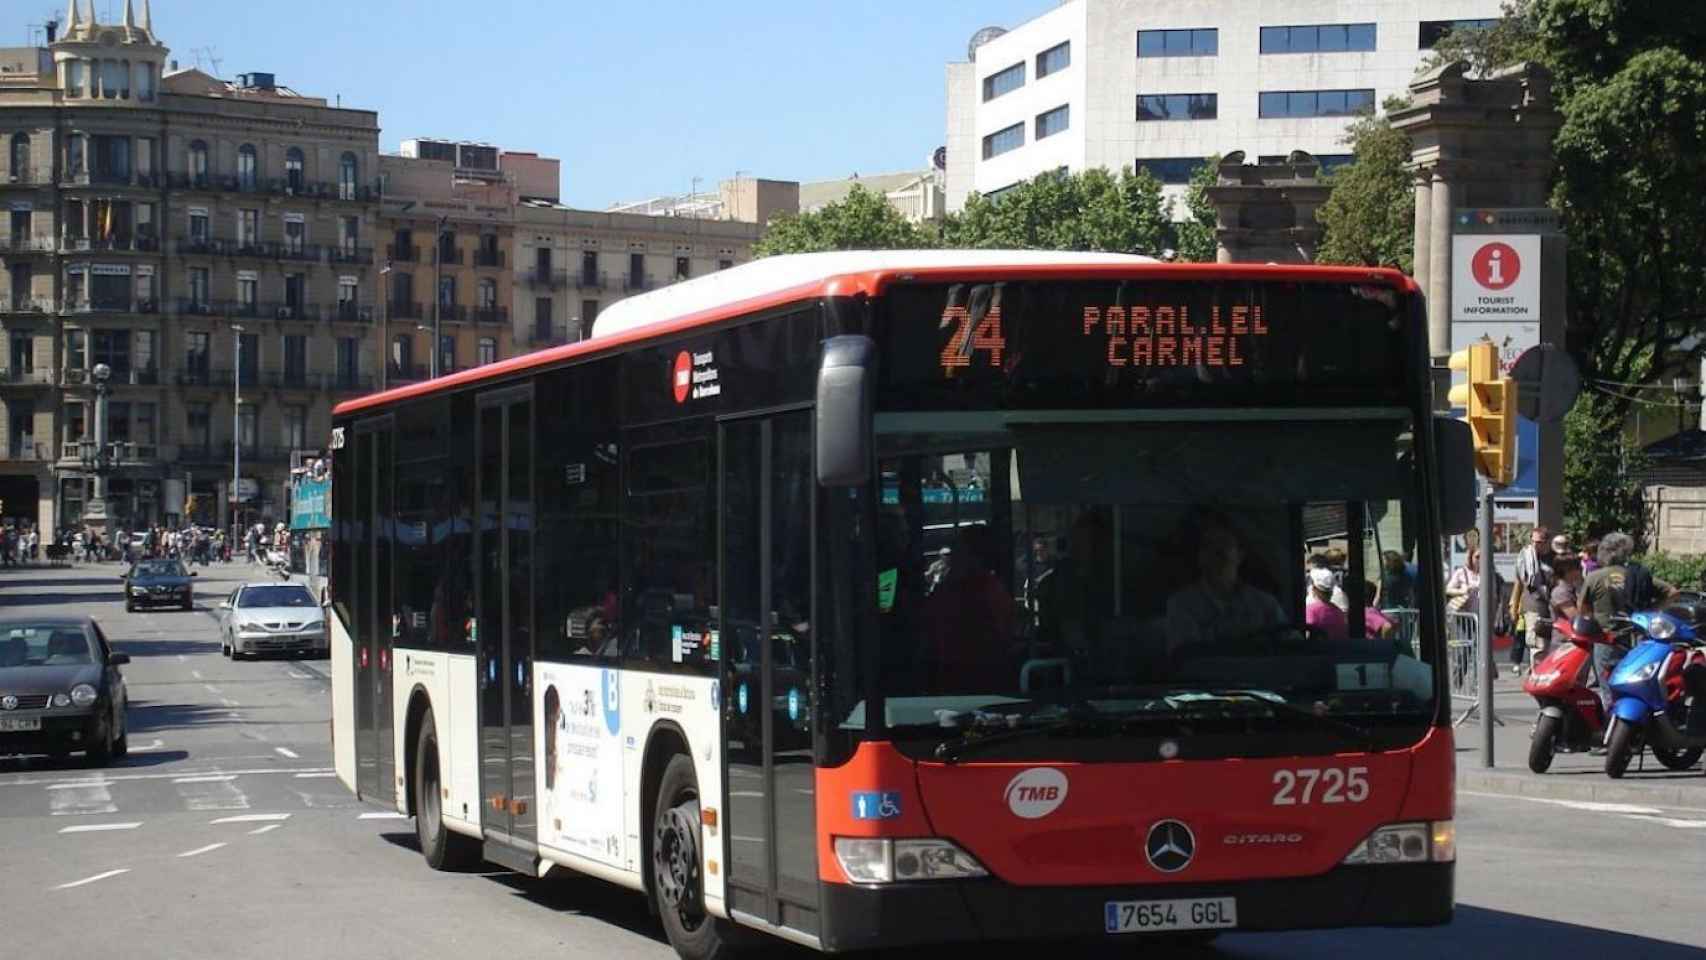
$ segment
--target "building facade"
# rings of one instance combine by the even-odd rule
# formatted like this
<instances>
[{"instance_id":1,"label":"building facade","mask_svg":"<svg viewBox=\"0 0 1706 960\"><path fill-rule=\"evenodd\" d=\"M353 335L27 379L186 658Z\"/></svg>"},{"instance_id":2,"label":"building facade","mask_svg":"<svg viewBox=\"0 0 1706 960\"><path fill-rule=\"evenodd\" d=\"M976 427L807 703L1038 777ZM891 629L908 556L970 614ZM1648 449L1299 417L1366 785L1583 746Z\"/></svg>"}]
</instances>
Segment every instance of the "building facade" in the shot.
<instances>
[{"instance_id":1,"label":"building facade","mask_svg":"<svg viewBox=\"0 0 1706 960\"><path fill-rule=\"evenodd\" d=\"M987 27L973 38L967 62L947 64L946 197L949 211L960 210L970 192L991 196L1046 171L1146 166L1177 196L1206 157L1241 150L1252 159L1282 161L1294 150L1308 151L1329 168L1349 158L1344 131L1357 114L1377 108L1388 96L1404 94L1423 58L1448 28L1481 26L1500 16L1501 0L1295 0L1281 5L1244 0L1186 0L1165 5L1120 0L1069 0L1010 31Z\"/></svg>"},{"instance_id":2,"label":"building facade","mask_svg":"<svg viewBox=\"0 0 1706 960\"><path fill-rule=\"evenodd\" d=\"M0 201L8 207L9 225L0 244L0 324L8 345L0 391L0 497L5 515L52 529L79 522L91 492L94 369L110 370L106 433L117 462L108 482L108 515L117 527L182 521L229 524L234 493L240 520L282 519L292 456L322 447L334 401L374 389L377 339L371 293L378 208L377 115L295 93L267 73L244 74L234 83L175 66L153 29L147 0L138 19L128 1L120 24L102 24L72 3L61 34L51 27L46 47L0 51L9 68L0 78Z\"/></svg>"}]
</instances>

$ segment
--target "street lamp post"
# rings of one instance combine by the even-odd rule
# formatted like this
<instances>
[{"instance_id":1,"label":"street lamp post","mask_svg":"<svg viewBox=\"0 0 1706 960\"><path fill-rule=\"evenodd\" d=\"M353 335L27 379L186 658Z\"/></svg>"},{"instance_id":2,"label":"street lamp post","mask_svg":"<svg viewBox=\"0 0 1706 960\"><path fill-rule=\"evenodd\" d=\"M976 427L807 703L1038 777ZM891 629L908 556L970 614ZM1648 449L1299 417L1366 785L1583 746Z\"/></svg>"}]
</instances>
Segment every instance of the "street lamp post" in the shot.
<instances>
[{"instance_id":1,"label":"street lamp post","mask_svg":"<svg viewBox=\"0 0 1706 960\"><path fill-rule=\"evenodd\" d=\"M79 446L85 472L91 477L91 493L83 514L84 523L98 530L104 529L108 521L106 498L107 490L106 477L113 465L112 452L108 449L107 399L111 369L106 363L97 363L91 371L96 393L93 417L94 441Z\"/></svg>"},{"instance_id":2,"label":"street lamp post","mask_svg":"<svg viewBox=\"0 0 1706 960\"><path fill-rule=\"evenodd\" d=\"M232 506L232 524L234 531L239 529L238 523L241 446L240 418L241 398L242 337L244 326L237 324L232 325L235 350L233 408L233 469L230 501Z\"/></svg>"}]
</instances>

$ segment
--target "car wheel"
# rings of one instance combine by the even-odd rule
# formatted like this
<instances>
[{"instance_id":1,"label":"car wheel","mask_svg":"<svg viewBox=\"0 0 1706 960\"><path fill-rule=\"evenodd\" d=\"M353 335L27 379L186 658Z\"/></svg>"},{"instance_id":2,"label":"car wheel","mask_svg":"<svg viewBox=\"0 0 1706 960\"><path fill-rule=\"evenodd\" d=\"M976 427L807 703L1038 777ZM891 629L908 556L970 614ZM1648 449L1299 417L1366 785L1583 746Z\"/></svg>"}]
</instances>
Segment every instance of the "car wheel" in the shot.
<instances>
[{"instance_id":1,"label":"car wheel","mask_svg":"<svg viewBox=\"0 0 1706 960\"><path fill-rule=\"evenodd\" d=\"M131 602L127 600L125 603L124 608L126 612L135 612L135 605Z\"/></svg>"},{"instance_id":2,"label":"car wheel","mask_svg":"<svg viewBox=\"0 0 1706 960\"><path fill-rule=\"evenodd\" d=\"M193 598L187 598L183 601L182 608L185 611L194 611L194 605Z\"/></svg>"},{"instance_id":3,"label":"car wheel","mask_svg":"<svg viewBox=\"0 0 1706 960\"><path fill-rule=\"evenodd\" d=\"M100 736L96 743L86 751L86 764L91 767L104 767L110 764L114 754L114 744L112 740L112 733L109 719L100 732Z\"/></svg>"},{"instance_id":4,"label":"car wheel","mask_svg":"<svg viewBox=\"0 0 1706 960\"><path fill-rule=\"evenodd\" d=\"M447 830L442 821L442 789L435 726L432 713L428 712L423 718L417 741L414 793L417 840L427 862L434 870L451 871L466 869L478 863L480 859L478 840Z\"/></svg>"}]
</instances>

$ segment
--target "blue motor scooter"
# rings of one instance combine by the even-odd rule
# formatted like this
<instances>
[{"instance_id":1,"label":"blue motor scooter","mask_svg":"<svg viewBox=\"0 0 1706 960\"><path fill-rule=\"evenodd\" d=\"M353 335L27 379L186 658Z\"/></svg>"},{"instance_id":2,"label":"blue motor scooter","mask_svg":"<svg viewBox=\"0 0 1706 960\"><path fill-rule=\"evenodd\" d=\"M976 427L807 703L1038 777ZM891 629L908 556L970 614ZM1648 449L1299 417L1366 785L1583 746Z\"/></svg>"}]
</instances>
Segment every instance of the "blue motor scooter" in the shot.
<instances>
[{"instance_id":1,"label":"blue motor scooter","mask_svg":"<svg viewBox=\"0 0 1706 960\"><path fill-rule=\"evenodd\" d=\"M1611 778L1622 778L1632 758L1646 746L1667 769L1684 770L1694 766L1706 751L1706 648L1696 636L1696 623L1706 611L1701 608L1684 606L1634 613L1629 618L1646 636L1613 668L1609 681L1613 699L1606 739L1605 771Z\"/></svg>"}]
</instances>

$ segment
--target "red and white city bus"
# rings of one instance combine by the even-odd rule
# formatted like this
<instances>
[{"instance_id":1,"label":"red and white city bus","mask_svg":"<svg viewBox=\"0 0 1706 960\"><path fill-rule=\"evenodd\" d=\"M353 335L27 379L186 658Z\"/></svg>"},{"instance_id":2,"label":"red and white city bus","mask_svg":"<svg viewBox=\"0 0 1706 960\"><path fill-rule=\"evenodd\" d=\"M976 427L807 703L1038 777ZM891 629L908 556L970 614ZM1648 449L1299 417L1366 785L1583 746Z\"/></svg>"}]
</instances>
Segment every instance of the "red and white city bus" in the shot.
<instances>
[{"instance_id":1,"label":"red and white city bus","mask_svg":"<svg viewBox=\"0 0 1706 960\"><path fill-rule=\"evenodd\" d=\"M1453 751L1443 664L1439 539L1469 503L1466 433L1431 414L1419 291L1400 273L1373 269L1167 264L1121 255L988 251L822 253L762 260L620 302L599 317L590 339L344 403L335 410L331 601L336 772L362 798L414 816L425 858L439 869L482 859L535 875L566 867L644 892L681 956L723 957L753 929L828 951L981 940L1159 935L1204 940L1221 931L1448 923L1453 913ZM1307 606L1309 556L1337 546L1333 612Z\"/></svg>"}]
</instances>

